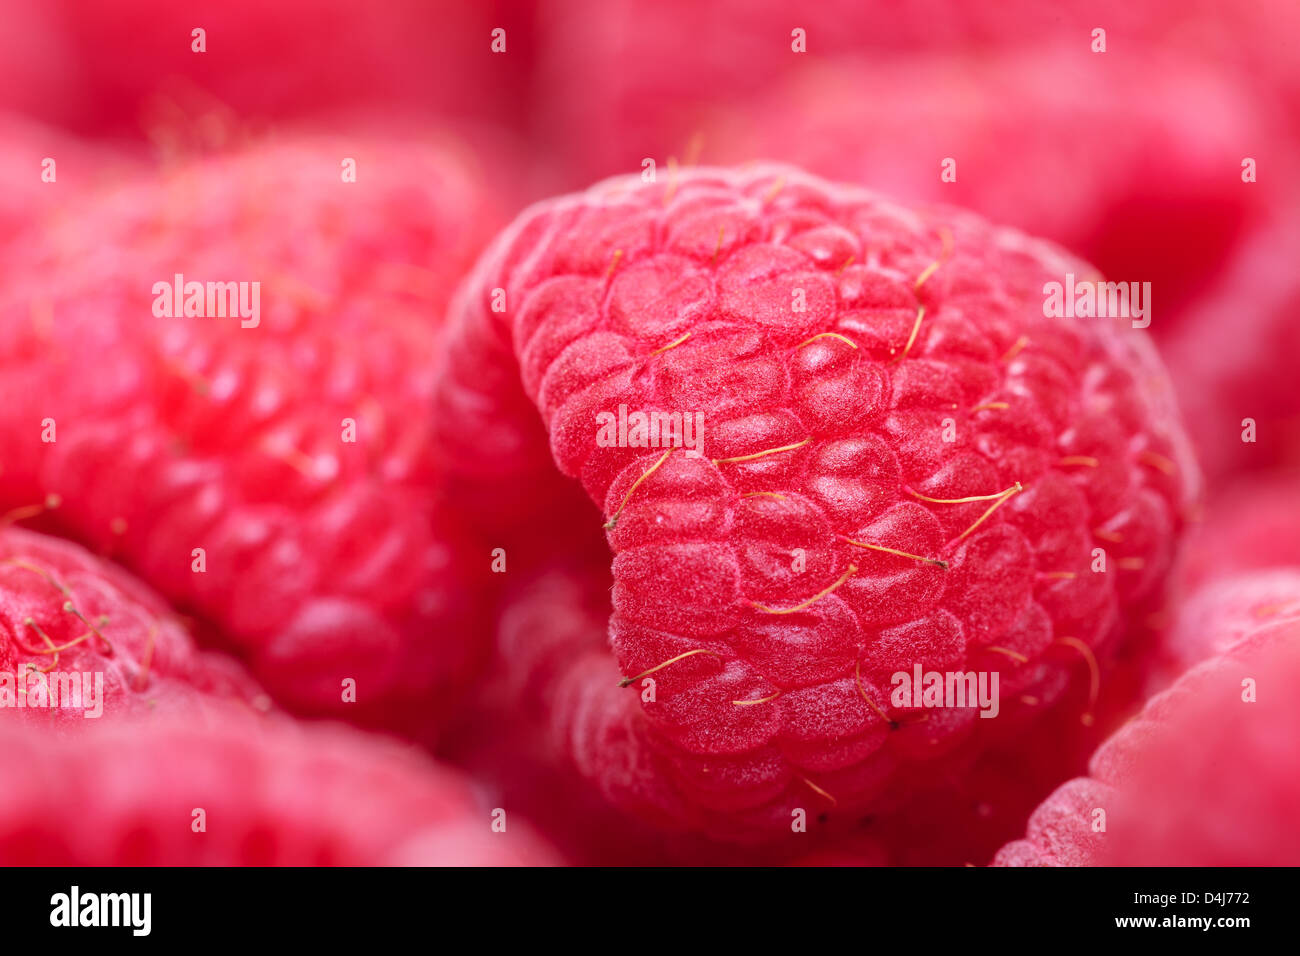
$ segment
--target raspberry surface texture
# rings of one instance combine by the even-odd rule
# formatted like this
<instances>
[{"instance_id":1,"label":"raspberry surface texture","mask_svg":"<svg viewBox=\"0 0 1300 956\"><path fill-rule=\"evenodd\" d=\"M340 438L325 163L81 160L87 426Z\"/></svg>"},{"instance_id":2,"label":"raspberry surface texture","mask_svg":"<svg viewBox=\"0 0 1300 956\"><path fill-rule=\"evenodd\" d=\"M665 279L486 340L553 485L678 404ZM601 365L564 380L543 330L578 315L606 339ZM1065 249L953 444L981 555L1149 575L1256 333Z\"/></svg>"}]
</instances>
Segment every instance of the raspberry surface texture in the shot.
<instances>
[{"instance_id":1,"label":"raspberry surface texture","mask_svg":"<svg viewBox=\"0 0 1300 956\"><path fill-rule=\"evenodd\" d=\"M250 713L270 710L270 701L236 662L225 656L199 651L186 627L162 599L113 563L97 558L73 543L12 527L0 528L0 723L24 721L56 724L68 730L104 718L180 712L194 717L223 702L243 705Z\"/></svg>"},{"instance_id":2,"label":"raspberry surface texture","mask_svg":"<svg viewBox=\"0 0 1300 956\"><path fill-rule=\"evenodd\" d=\"M549 865L557 859L522 820L506 818L504 830L493 831L491 808L481 807L469 782L409 748L338 725L298 725L282 720L254 724L229 714L205 727L189 721L136 725L129 722L62 739L14 726L0 727L0 747L24 769L9 780L0 795L0 862L7 866L40 865L98 866Z\"/></svg>"},{"instance_id":3,"label":"raspberry surface texture","mask_svg":"<svg viewBox=\"0 0 1300 956\"><path fill-rule=\"evenodd\" d=\"M1011 726L1049 704L1115 650L1126 614L1157 597L1198 480L1161 365L1140 330L1109 320L1048 317L1043 285L1091 269L1052 246L954 209L902 207L863 190L831 184L787 166L676 170L652 183L625 176L527 210L485 255L454 306L438 396L440 440L466 507L484 512L558 471L578 481L603 512L612 561L611 659L585 656L559 677L550 704L576 761L617 803L721 836L788 833L792 814L853 811L900 799L904 768L981 747L996 725ZM973 707L895 704L892 676L914 670L1000 674L1000 719L981 720ZM680 416L683 427L655 438L631 423L650 412ZM702 424L692 445L684 423Z\"/></svg>"},{"instance_id":4,"label":"raspberry surface texture","mask_svg":"<svg viewBox=\"0 0 1300 956\"><path fill-rule=\"evenodd\" d=\"M19 261L10 263L0 313L0 372L7 382L0 432L6 450L0 504L122 561L244 658L270 692L296 713L334 716L423 738L434 733L453 695L475 667L474 592L459 554L453 513L437 508L441 468L425 416L410 413L430 403L442 312L450 288L475 255L495 215L472 167L442 138L323 135L301 131L180 162L81 198L80 208L28 236ZM189 282L204 290L189 306ZM355 681L355 701L346 700L348 680ZM344 177L355 160L356 182ZM217 283L239 293L211 292Z\"/></svg>"},{"instance_id":5,"label":"raspberry surface texture","mask_svg":"<svg viewBox=\"0 0 1300 956\"><path fill-rule=\"evenodd\" d=\"M1300 801L1300 767L1292 737L1300 719L1300 700L1293 691L1300 674L1300 592L1293 592L1284 609L1259 619L1246 589L1241 607L1253 625L1225 652L1201 663L1149 701L1143 711L1108 740L1092 756L1089 775L1069 781L1052 794L1031 816L1024 839L1003 846L993 861L998 866L1157 865L1180 866L1295 866L1300 859L1300 843L1287 811ZM1225 619L1210 623L1217 636L1245 626L1245 617L1235 624Z\"/></svg>"}]
</instances>

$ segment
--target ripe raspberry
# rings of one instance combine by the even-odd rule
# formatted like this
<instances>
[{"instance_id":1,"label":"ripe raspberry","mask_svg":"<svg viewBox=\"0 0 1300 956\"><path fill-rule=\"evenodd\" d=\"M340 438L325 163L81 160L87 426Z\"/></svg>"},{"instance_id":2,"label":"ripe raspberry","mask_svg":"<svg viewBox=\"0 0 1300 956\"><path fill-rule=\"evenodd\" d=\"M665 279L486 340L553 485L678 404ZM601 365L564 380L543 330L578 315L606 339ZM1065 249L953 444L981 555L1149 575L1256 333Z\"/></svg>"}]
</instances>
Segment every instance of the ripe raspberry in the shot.
<instances>
[{"instance_id":1,"label":"ripe raspberry","mask_svg":"<svg viewBox=\"0 0 1300 956\"><path fill-rule=\"evenodd\" d=\"M275 697L302 714L330 714L423 737L430 734L474 664L473 593L450 513L437 508L441 466L424 417L409 412L430 402L444 296L495 215L471 171L440 141L300 136L208 158L104 191L38 235L7 283L8 305L0 313L0 367L9 397L0 413L6 460L0 479L0 508L20 508L57 496L61 503L46 523L126 562L174 602L217 626ZM176 273L199 282L261 281L261 321L245 329L241 317L156 317L157 283L171 284ZM341 181L341 162L356 159L357 182ZM356 704L342 702L345 679L356 680Z\"/></svg>"},{"instance_id":2,"label":"ripe raspberry","mask_svg":"<svg viewBox=\"0 0 1300 956\"><path fill-rule=\"evenodd\" d=\"M556 860L520 819L505 816L505 832L493 832L492 809L479 806L467 781L398 744L335 725L297 725L284 721L249 722L232 714L203 728L188 722L126 723L64 738L8 726L0 727L0 747L25 772L12 775L0 795L0 862L7 866L348 865L545 865Z\"/></svg>"},{"instance_id":3,"label":"ripe raspberry","mask_svg":"<svg viewBox=\"0 0 1300 956\"><path fill-rule=\"evenodd\" d=\"M996 855L995 866L1109 865L1295 865L1300 859L1300 844L1289 816L1300 797L1300 769L1295 758L1294 729L1300 722L1300 701L1293 692L1300 668L1300 592L1293 592L1292 611L1255 628L1226 652L1190 670L1168 690L1151 699L1141 715L1128 723L1093 755L1089 777L1077 778L1059 788L1031 817L1024 839L1009 844ZM1245 703L1247 679L1252 682L1257 699Z\"/></svg>"},{"instance_id":4,"label":"ripe raspberry","mask_svg":"<svg viewBox=\"0 0 1300 956\"><path fill-rule=\"evenodd\" d=\"M512 579L500 604L493 678L481 683L473 707L463 711L439 754L492 788L493 802L519 808L563 849L566 859L586 865L768 865L792 861L797 865L877 864L908 865L985 864L1004 843L1021 833L1030 811L1062 780L1085 772L1089 755L1141 702L1141 687L1127 675L1142 673L1126 660L1102 673L1100 698L1089 706L1087 687L1077 687L1024 732L971 760L921 765L906 786L913 793L899 809L835 828L819 818L809 822L807 834L792 834L783 842L770 842L759 850L726 846L652 830L620 815L575 777L566 754L586 757L588 771L604 758L599 740L587 748L573 730L592 721L565 721L555 698L583 699L618 708L625 704L608 654L605 633L609 610L609 573L587 559L555 559L542 571ZM601 677L584 679L583 659ZM1085 725L1079 718L1086 708L1096 718Z\"/></svg>"},{"instance_id":5,"label":"ripe raspberry","mask_svg":"<svg viewBox=\"0 0 1300 956\"><path fill-rule=\"evenodd\" d=\"M115 717L176 709L192 714L219 699L242 702L258 712L268 710L270 702L231 659L197 651L191 637L162 600L122 570L71 543L10 527L0 529L0 718L55 721L65 726L79 726L88 715ZM95 681L98 674L103 693L81 682ZM60 682L74 674L80 675L76 685ZM80 689L80 697L68 700L66 693Z\"/></svg>"},{"instance_id":6,"label":"ripe raspberry","mask_svg":"<svg viewBox=\"0 0 1300 956\"><path fill-rule=\"evenodd\" d=\"M478 486L474 507L511 498L514 485L546 471L528 401L541 412L557 465L603 507L614 560L612 643L627 689L620 698L592 682L613 682L613 663L588 657L574 663L552 703L576 759L617 801L669 822L687 820L713 833L788 830L793 807L868 808L910 762L936 758L990 736L971 708L899 709L888 700L891 674L924 670L1001 672L1002 722L1009 726L1061 696L1078 661L1112 654L1126 611L1158 592L1196 479L1158 361L1143 336L1104 321L1048 319L1041 298L1045 279L1089 269L1048 246L955 210L914 210L783 167L690 170L657 185L621 178L527 211L485 256L454 310L440 397L440 447L515 449L494 459L494 474L452 453L462 488ZM598 442L598 414L627 409L704 415L702 455Z\"/></svg>"}]
</instances>

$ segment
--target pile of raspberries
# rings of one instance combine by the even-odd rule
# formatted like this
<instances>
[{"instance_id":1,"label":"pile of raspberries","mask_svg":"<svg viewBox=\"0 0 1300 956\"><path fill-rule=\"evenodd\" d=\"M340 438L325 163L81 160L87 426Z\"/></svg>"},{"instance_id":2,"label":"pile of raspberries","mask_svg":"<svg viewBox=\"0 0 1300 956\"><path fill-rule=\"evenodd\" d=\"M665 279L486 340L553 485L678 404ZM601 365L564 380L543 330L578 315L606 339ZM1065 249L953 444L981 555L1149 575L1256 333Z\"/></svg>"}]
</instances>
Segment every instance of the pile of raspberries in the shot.
<instances>
[{"instance_id":1,"label":"pile of raspberries","mask_svg":"<svg viewBox=\"0 0 1300 956\"><path fill-rule=\"evenodd\" d=\"M1228 22L1209 4L1095 4L1084 18L1026 2L863 4L515 2L473 8L229 3L197 52L188 22L153 0L126 0L110 22L61 0L19 24L27 43L6 53L0 86L52 90L39 104L7 90L0 109L0 746L14 768L0 788L0 865L1300 865L1300 399L1292 367L1300 347L1300 69L1272 37L1300 13L1279 1ZM326 59L356 65L346 90ZM435 91L421 43L436 46Z\"/></svg>"}]
</instances>

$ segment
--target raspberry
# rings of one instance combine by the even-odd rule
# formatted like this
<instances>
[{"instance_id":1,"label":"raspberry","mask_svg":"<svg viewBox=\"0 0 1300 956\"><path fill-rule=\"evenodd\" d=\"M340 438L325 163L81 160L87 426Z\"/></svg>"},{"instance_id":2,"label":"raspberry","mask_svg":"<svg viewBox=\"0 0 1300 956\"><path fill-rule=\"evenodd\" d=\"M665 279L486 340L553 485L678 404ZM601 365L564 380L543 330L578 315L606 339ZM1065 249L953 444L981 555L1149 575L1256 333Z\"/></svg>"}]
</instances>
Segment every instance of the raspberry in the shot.
<instances>
[{"instance_id":1,"label":"raspberry","mask_svg":"<svg viewBox=\"0 0 1300 956\"><path fill-rule=\"evenodd\" d=\"M492 787L493 802L519 808L563 849L566 859L585 865L625 865L629 860L656 865L768 865L791 861L798 865L830 865L852 861L909 865L984 864L1001 845L1021 833L1030 811L1062 780L1086 771L1088 756L1130 712L1142 689L1128 679L1129 661L1102 674L1100 699L1089 708L1096 719L1084 725L1079 714L1087 706L1087 687L1077 688L1029 728L975 759L951 763L942 769L922 764L904 806L845 828L810 822L808 833L753 851L655 831L615 813L564 765L566 751L583 757L590 771L603 759L599 740L588 746L572 732L593 722L555 720L576 707L554 706L557 696L616 707L624 705L606 649L605 622L609 613L609 572L577 557L554 558L543 570L512 580L500 603L493 677L481 685L473 707L465 711L440 750L441 755ZM603 679L583 679L588 670L604 671ZM809 853L808 839L821 848Z\"/></svg>"},{"instance_id":2,"label":"raspberry","mask_svg":"<svg viewBox=\"0 0 1300 956\"><path fill-rule=\"evenodd\" d=\"M0 862L7 866L54 865L92 866L265 865L547 865L556 859L521 820L505 816L505 832L494 832L490 808L480 808L467 781L398 744L335 725L295 725L285 721L244 722L229 714L205 727L179 722L126 723L64 738L8 726L0 727L0 747L25 770L11 777L0 796Z\"/></svg>"},{"instance_id":3,"label":"raspberry","mask_svg":"<svg viewBox=\"0 0 1300 956\"><path fill-rule=\"evenodd\" d=\"M1300 845L1286 811L1300 799L1300 780L1292 737L1300 717L1300 704L1292 691L1300 673L1300 591L1292 591L1291 610L1255 627L1224 653L1192 669L1166 691L1151 699L1142 713L1101 746L1090 762L1091 775L1065 783L1031 815L1025 838L1006 845L994 859L995 866L1098 865L1295 865L1300 859ZM1245 703L1247 678L1255 685L1255 702Z\"/></svg>"},{"instance_id":4,"label":"raspberry","mask_svg":"<svg viewBox=\"0 0 1300 956\"><path fill-rule=\"evenodd\" d=\"M613 560L612 661L585 656L558 682L551 703L577 763L622 805L723 836L788 830L793 808L868 809L908 764L979 746L990 734L972 708L899 708L888 699L892 674L914 670L999 672L1005 725L1059 698L1082 657L1093 666L1114 651L1126 612L1157 595L1196 479L1158 361L1143 336L1105 322L1044 317L1043 281L1088 268L1046 245L956 210L914 210L783 167L688 170L654 185L629 176L529 210L484 257L454 310L439 401L440 447L513 449L486 469L466 455L450 454L454 487L477 490L472 508L511 499L513 486L547 471L529 401L541 412L556 464L603 507ZM598 442L599 413L631 409L704 415L702 454ZM1098 547L1108 553L1105 574L1092 571ZM635 690L610 691L618 670Z\"/></svg>"},{"instance_id":5,"label":"raspberry","mask_svg":"<svg viewBox=\"0 0 1300 956\"><path fill-rule=\"evenodd\" d=\"M1190 596L1182 605L1176 621L1159 643L1159 665L1152 679L1166 683L1200 662L1222 655L1256 630L1292 616L1300 616L1300 567L1282 567L1243 573L1212 582Z\"/></svg>"},{"instance_id":6,"label":"raspberry","mask_svg":"<svg viewBox=\"0 0 1300 956\"><path fill-rule=\"evenodd\" d=\"M1211 489L1230 488L1243 474L1274 468L1293 468L1300 459L1300 400L1292 383L1293 357L1300 352L1300 324L1294 319L1300 306L1300 282L1293 266L1300 253L1300 230L1292 223L1275 224L1263 230L1236 256L1228 269L1165 344L1164 352ZM1296 198L1279 198L1279 209L1296 208Z\"/></svg>"},{"instance_id":7,"label":"raspberry","mask_svg":"<svg viewBox=\"0 0 1300 956\"><path fill-rule=\"evenodd\" d=\"M1280 469L1266 472L1236 476L1230 485L1218 488L1209 507L1189 537L1184 565L1180 572L1180 581L1188 590L1195 590L1213 580L1243 572L1290 565L1300 565L1300 504L1294 491L1300 486L1300 470Z\"/></svg>"},{"instance_id":8,"label":"raspberry","mask_svg":"<svg viewBox=\"0 0 1300 956\"><path fill-rule=\"evenodd\" d=\"M215 625L275 697L301 714L329 714L422 737L430 735L475 665L474 596L451 511L437 509L441 466L424 418L408 412L429 402L440 333L433 317L494 216L473 175L443 143L380 137L343 139L303 134L196 161L98 194L54 227L35 235L6 289L0 364L8 396L0 421L7 462L0 478L0 508L24 508L57 499L44 523L123 561L178 605ZM261 320L245 329L242 317L155 317L150 299L178 273L198 282L261 281ZM345 157L357 160L357 182L340 179ZM342 701L346 679L356 680L356 704Z\"/></svg>"},{"instance_id":9,"label":"raspberry","mask_svg":"<svg viewBox=\"0 0 1300 956\"><path fill-rule=\"evenodd\" d=\"M53 720L65 726L79 726L86 717L118 716L176 710L192 714L219 699L242 702L256 710L267 710L270 702L232 660L198 651L190 635L161 599L113 564L96 558L74 544L12 527L0 528L0 661L2 717ZM60 687L80 690L80 698L59 699ZM80 682L97 679L102 680L102 691ZM77 685L59 681L78 674Z\"/></svg>"},{"instance_id":10,"label":"raspberry","mask_svg":"<svg viewBox=\"0 0 1300 956\"><path fill-rule=\"evenodd\" d=\"M560 0L540 26L539 84L549 95L541 97L538 129L552 135L554 149L566 152L566 166L584 179L638 168L644 157L720 160L721 135L711 131L719 115L753 111L767 91L814 72L828 60L855 57L874 62L946 53L954 59L936 66L970 80L968 57L1003 58L1028 50L1073 48L1111 71L1130 70L1129 58L1151 64L1143 82L1165 84L1161 69L1170 62L1182 74L1188 64L1209 64L1222 79L1249 82L1254 96L1244 106L1252 112L1280 98L1283 116L1296 117L1300 78L1290 40L1300 20L1290 0L1263 0L1226 18L1216 0L1137 4L1116 0L1071 9L1049 8L1031 1L973 5L956 0L925 0L903 4L866 4L848 0L831 0L794 11L783 0L664 0L651 9L627 0ZM1017 102L1058 80L1050 63L1029 90L1013 89L1003 115L1015 115ZM907 102L917 88L900 77L883 94L892 102ZM839 87L827 94L844 112L856 112L862 100ZM1106 29L1109 47L1104 56L1090 53L1091 32L1099 26ZM793 28L805 29L807 54L792 53ZM1081 123L1067 135L1071 145L1090 132ZM959 91L963 98L980 95L969 81ZM1142 98L1143 88L1132 85L1128 96ZM936 170L937 157L927 157L925 170ZM1068 181L1055 180L1054 188L1069 189ZM1162 149L1172 164L1181 161Z\"/></svg>"}]
</instances>

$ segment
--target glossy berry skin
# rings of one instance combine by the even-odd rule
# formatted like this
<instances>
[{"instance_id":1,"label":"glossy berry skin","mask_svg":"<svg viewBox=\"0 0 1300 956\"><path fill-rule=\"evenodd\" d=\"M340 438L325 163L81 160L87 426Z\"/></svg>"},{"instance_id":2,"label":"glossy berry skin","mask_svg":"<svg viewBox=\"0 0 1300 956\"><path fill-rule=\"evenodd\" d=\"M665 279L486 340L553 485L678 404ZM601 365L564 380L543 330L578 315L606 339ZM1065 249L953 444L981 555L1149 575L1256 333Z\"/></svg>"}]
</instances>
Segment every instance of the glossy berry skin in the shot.
<instances>
[{"instance_id":1,"label":"glossy berry skin","mask_svg":"<svg viewBox=\"0 0 1300 956\"><path fill-rule=\"evenodd\" d=\"M494 832L491 808L481 807L469 782L412 749L338 725L300 725L284 720L251 720L234 711L205 724L190 720L119 724L64 738L11 726L0 727L0 747L25 770L11 777L0 795L0 862L7 866L55 865L87 866L552 865L558 860L521 819L505 816L505 832Z\"/></svg>"},{"instance_id":2,"label":"glossy berry skin","mask_svg":"<svg viewBox=\"0 0 1300 956\"><path fill-rule=\"evenodd\" d=\"M1063 784L1031 815L1024 839L1003 846L993 865L1012 866L1151 865L1184 866L1294 866L1300 859L1300 845L1288 812L1300 798L1300 767L1294 749L1294 730L1300 720L1300 706L1293 691L1300 674L1300 590L1262 617L1253 597L1258 588L1243 582L1236 617L1226 613L1202 625L1213 629L1207 646L1238 632L1236 642L1188 671L1098 749L1090 761L1089 775Z\"/></svg>"},{"instance_id":3,"label":"glossy berry skin","mask_svg":"<svg viewBox=\"0 0 1300 956\"><path fill-rule=\"evenodd\" d=\"M6 463L0 478L0 506L25 509L56 496L59 506L37 519L124 562L243 657L273 696L298 713L333 716L422 738L430 737L475 666L474 592L451 510L438 510L441 467L426 416L411 413L430 402L444 300L495 214L474 176L452 145L436 139L374 135L341 137L302 132L187 161L106 187L28 235L0 305L0 373L12 398L0 412ZM260 316L167 315L165 292L179 272L187 281L260 283ZM356 182L345 179L347 160L356 160ZM355 701L345 700L345 681L355 681Z\"/></svg>"},{"instance_id":4,"label":"glossy berry skin","mask_svg":"<svg viewBox=\"0 0 1300 956\"><path fill-rule=\"evenodd\" d=\"M28 722L70 730L98 722L151 714L184 714L195 720L222 703L254 713L270 710L270 700L234 660L198 649L184 622L157 595L115 564L96 557L73 543L9 526L0 529L0 688L0 723ZM66 699L67 690L49 689L81 687L82 698ZM79 674L75 685L60 682ZM92 691L89 681L103 689Z\"/></svg>"},{"instance_id":5,"label":"glossy berry skin","mask_svg":"<svg viewBox=\"0 0 1300 956\"><path fill-rule=\"evenodd\" d=\"M551 470L542 452L547 435L555 468L579 482L605 515L614 581L610 630L616 665L587 660L554 703L577 761L615 798L664 821L740 837L786 832L795 809L863 809L902 796L892 788L903 767L979 746L992 729L969 708L907 709L889 701L892 674L913 669L1000 671L1003 723L1058 698L1081 657L1110 654L1128 610L1158 592L1197 479L1160 365L1139 332L1104 321L1045 317L1043 283L1090 268L1051 247L956 210L913 210L782 166L685 170L654 184L629 176L530 209L494 244L457 300L439 394L439 434L470 507L482 510ZM598 438L599 414L626 408L702 415L705 437L699 450L624 447ZM620 698L598 687L619 672L632 684ZM1106 572L1092 571L1098 547L1108 551ZM500 453L474 457L475 444Z\"/></svg>"}]
</instances>

